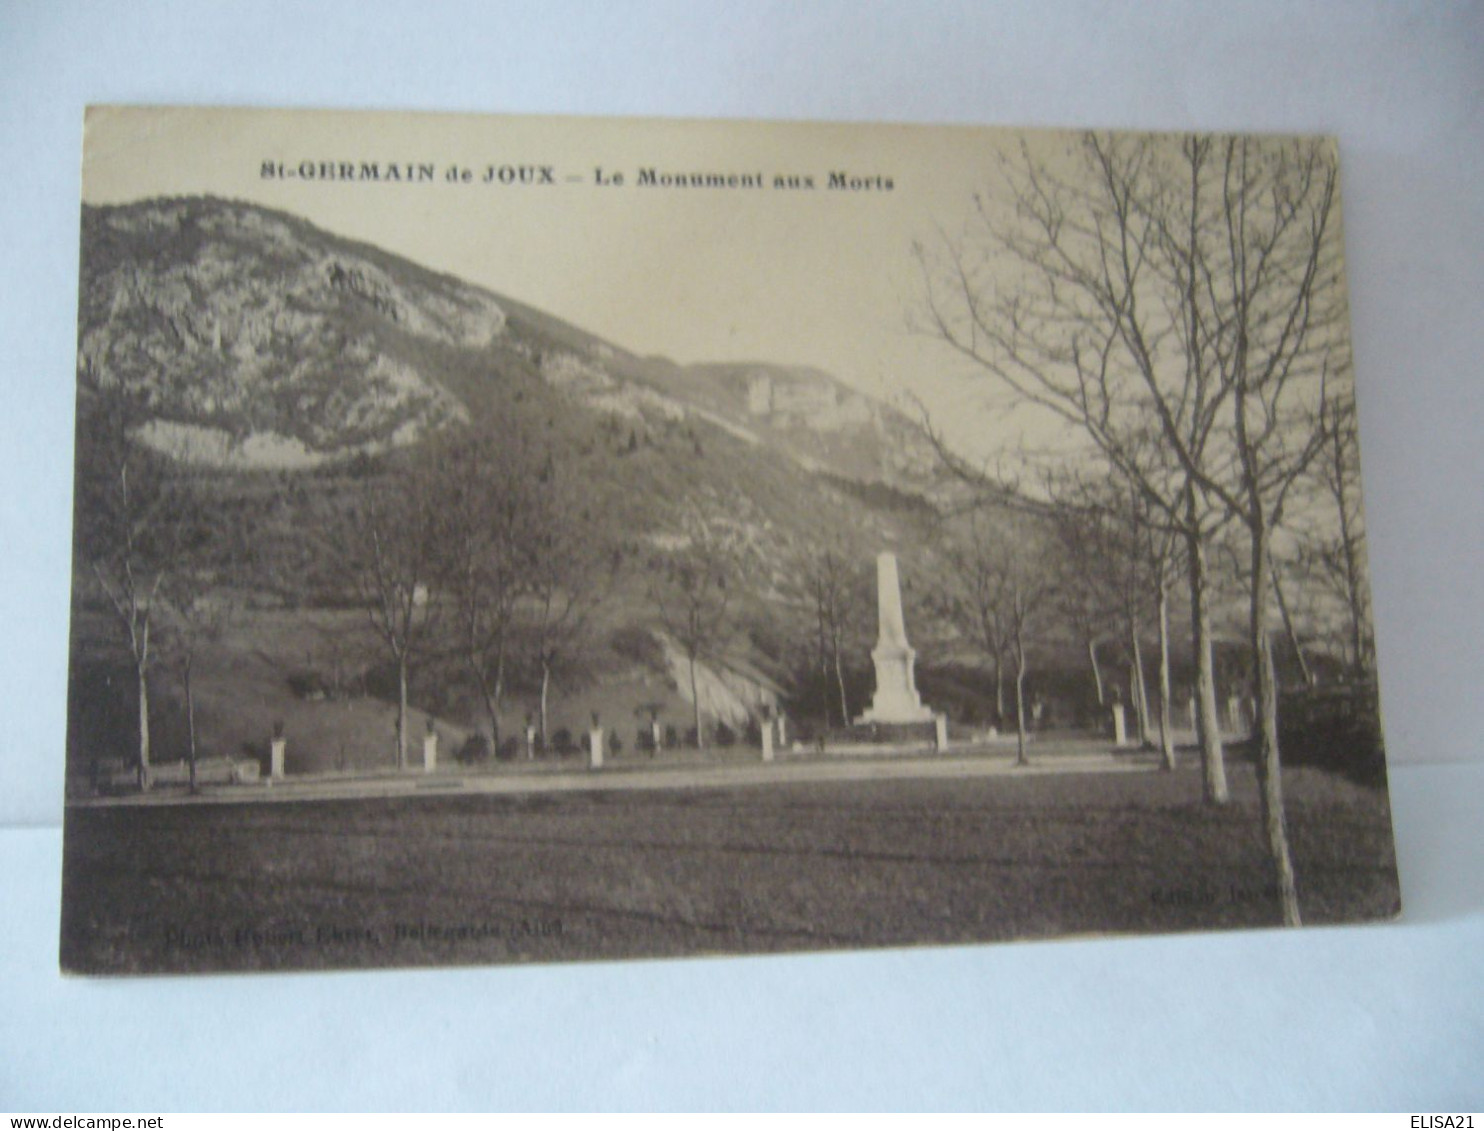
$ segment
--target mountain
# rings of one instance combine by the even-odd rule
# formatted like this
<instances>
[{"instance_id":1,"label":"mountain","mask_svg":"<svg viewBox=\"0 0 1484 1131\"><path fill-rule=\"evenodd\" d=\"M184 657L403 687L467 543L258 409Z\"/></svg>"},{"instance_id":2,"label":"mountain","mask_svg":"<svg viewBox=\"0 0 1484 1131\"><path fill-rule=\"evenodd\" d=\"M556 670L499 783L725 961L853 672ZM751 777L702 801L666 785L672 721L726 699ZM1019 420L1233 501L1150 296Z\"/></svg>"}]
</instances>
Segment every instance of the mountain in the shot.
<instances>
[{"instance_id":1,"label":"mountain","mask_svg":"<svg viewBox=\"0 0 1484 1131\"><path fill-rule=\"evenodd\" d=\"M79 422L110 389L127 391L135 435L168 459L200 467L214 476L217 514L235 532L229 565L251 588L310 605L345 601L346 572L331 530L362 496L386 489L396 464L444 426L462 421L493 436L534 437L587 491L586 511L604 539L635 563L685 539L700 515L727 528L759 623L802 603L798 562L818 546L832 546L866 569L880 548L921 546L923 525L936 517L929 495L932 451L904 416L821 371L761 362L689 365L634 354L549 314L274 210L211 198L179 198L84 209L79 342ZM642 622L646 614L641 569L610 628Z\"/></svg>"},{"instance_id":2,"label":"mountain","mask_svg":"<svg viewBox=\"0 0 1484 1131\"><path fill-rule=\"evenodd\" d=\"M242 468L307 468L352 455L404 447L440 425L489 413L491 381L512 389L542 385L564 405L641 430L662 421L720 430L812 470L859 482L921 490L929 480L933 452L903 416L819 370L758 363L680 366L664 358L642 358L543 312L366 245L337 237L286 213L212 198L183 198L84 210L78 362L84 385L128 387L147 406L143 437L154 447L189 459Z\"/></svg>"}]
</instances>

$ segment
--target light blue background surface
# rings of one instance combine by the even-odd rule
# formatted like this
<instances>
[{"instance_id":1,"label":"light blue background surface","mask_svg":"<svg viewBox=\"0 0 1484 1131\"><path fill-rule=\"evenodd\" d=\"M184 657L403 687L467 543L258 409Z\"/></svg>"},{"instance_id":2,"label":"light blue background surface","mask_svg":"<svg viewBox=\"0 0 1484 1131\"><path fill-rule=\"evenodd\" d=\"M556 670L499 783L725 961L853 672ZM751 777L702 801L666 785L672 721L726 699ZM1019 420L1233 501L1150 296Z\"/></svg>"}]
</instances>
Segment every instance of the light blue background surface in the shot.
<instances>
[{"instance_id":1,"label":"light blue background surface","mask_svg":"<svg viewBox=\"0 0 1484 1131\"><path fill-rule=\"evenodd\" d=\"M1443 1111L1484 1105L1484 693L1484 606L1478 572L1484 557L1484 8L1459 4L1144 4L1128 15L1107 4L48 4L0 1L0 618L0 1110L628 1107L1377 1107ZM56 974L81 108L89 102L156 102L1337 132L1340 137L1374 589L1404 899L1404 923L1384 927L771 958L459 971L92 982Z\"/></svg>"}]
</instances>

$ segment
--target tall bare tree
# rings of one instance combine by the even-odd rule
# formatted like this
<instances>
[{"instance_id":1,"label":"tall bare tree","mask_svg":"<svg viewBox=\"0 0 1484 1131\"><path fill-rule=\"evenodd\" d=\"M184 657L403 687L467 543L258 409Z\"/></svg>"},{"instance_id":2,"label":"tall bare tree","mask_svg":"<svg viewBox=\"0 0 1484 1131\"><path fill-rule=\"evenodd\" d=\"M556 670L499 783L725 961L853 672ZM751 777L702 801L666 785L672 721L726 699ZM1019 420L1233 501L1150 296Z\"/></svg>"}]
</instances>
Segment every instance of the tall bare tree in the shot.
<instances>
[{"instance_id":1,"label":"tall bare tree","mask_svg":"<svg viewBox=\"0 0 1484 1131\"><path fill-rule=\"evenodd\" d=\"M1210 645L1207 554L1215 527L1226 518L1241 524L1249 542L1249 646L1257 676L1257 741L1263 820L1287 923L1298 923L1299 913L1284 819L1277 743L1276 696L1266 615L1271 587L1269 544L1293 488L1322 450L1327 383L1349 381L1343 334L1344 291L1339 262L1336 163L1332 144L1291 139L1187 137L1176 140L1090 135L1062 158L1032 159L1028 152L1013 178L1010 220L981 200L985 226L1021 269L1002 290L985 293L962 254L954 255L957 313L931 303L939 334L1032 402L1079 427L1144 497L1186 535L1208 797L1224 798ZM1131 441L1148 418L1158 422L1158 460L1147 461Z\"/></svg>"},{"instance_id":2,"label":"tall bare tree","mask_svg":"<svg viewBox=\"0 0 1484 1131\"><path fill-rule=\"evenodd\" d=\"M1154 601L1158 643L1159 740L1163 769L1174 771L1177 765L1171 713L1171 642L1169 624L1169 605L1179 567L1178 558L1180 546L1179 531L1158 523L1143 497L1134 492L1130 499L1133 537L1137 555L1142 562L1144 575L1151 588Z\"/></svg>"},{"instance_id":3,"label":"tall bare tree","mask_svg":"<svg viewBox=\"0 0 1484 1131\"><path fill-rule=\"evenodd\" d=\"M165 609L164 590L172 576L182 569L198 529L193 496L167 456L148 448L140 439L148 405L117 386L105 385L90 368L81 375L78 411L76 556L86 564L107 602L134 669L138 710L136 772L141 790L151 785L150 676L157 658L156 634Z\"/></svg>"},{"instance_id":4,"label":"tall bare tree","mask_svg":"<svg viewBox=\"0 0 1484 1131\"><path fill-rule=\"evenodd\" d=\"M187 757L189 772L189 786L192 792L197 790L199 752L195 687L196 665L203 648L221 639L236 612L236 606L228 590L217 584L216 572L198 563L172 572L163 587L168 606L164 624L167 631L165 649L179 675L187 729Z\"/></svg>"},{"instance_id":5,"label":"tall bare tree","mask_svg":"<svg viewBox=\"0 0 1484 1131\"><path fill-rule=\"evenodd\" d=\"M532 484L540 468L520 435L497 436L472 428L458 428L436 439L428 459L433 471L434 516L437 532L435 567L454 622L455 647L479 695L488 721L491 750L498 751L500 742L500 711L517 603L530 583L523 559L524 548L537 533Z\"/></svg>"},{"instance_id":6,"label":"tall bare tree","mask_svg":"<svg viewBox=\"0 0 1484 1131\"><path fill-rule=\"evenodd\" d=\"M1130 563L1109 516L1103 493L1077 480L1057 487L1058 503L1050 510L1057 551L1053 556L1059 578L1056 601L1058 612L1088 656L1098 708L1106 705L1106 693L1098 645L1117 633L1117 614L1126 603Z\"/></svg>"},{"instance_id":7,"label":"tall bare tree","mask_svg":"<svg viewBox=\"0 0 1484 1131\"><path fill-rule=\"evenodd\" d=\"M1150 552L1156 546L1147 503L1117 475L1110 484L1104 468L1101 477L1074 467L1048 479L1048 490L1056 504L1052 513L1058 556L1058 609L1080 636L1090 636L1088 625L1096 625L1098 634L1116 644L1129 663L1129 697L1137 714L1141 744L1152 746L1153 721L1144 663L1143 636L1145 625L1158 615L1157 565ZM1167 768L1173 768L1173 749L1165 710L1161 746L1165 751ZM1160 661L1163 672L1168 673L1168 628L1166 619L1160 639Z\"/></svg>"},{"instance_id":8,"label":"tall bare tree","mask_svg":"<svg viewBox=\"0 0 1484 1131\"><path fill-rule=\"evenodd\" d=\"M398 686L395 763L400 770L408 764L408 692L412 666L429 648L437 620L438 520L432 476L426 466L410 460L393 469L386 482L366 494L351 522L349 544L355 581L366 610L369 624L395 668Z\"/></svg>"},{"instance_id":9,"label":"tall bare tree","mask_svg":"<svg viewBox=\"0 0 1484 1131\"><path fill-rule=\"evenodd\" d=\"M995 724L1001 726L1005 717L1005 670L1012 652L1012 628L1008 588L1009 580L1001 551L1006 538L1005 531L991 522L985 514L975 509L958 520L945 545L944 586L931 597L935 612L990 665L995 707Z\"/></svg>"},{"instance_id":10,"label":"tall bare tree","mask_svg":"<svg viewBox=\"0 0 1484 1131\"><path fill-rule=\"evenodd\" d=\"M991 523L983 514L971 512L947 542L948 582L937 603L946 620L994 666L997 695L1002 682L1002 662L1007 657L1013 664L1018 765L1028 763L1025 688L1034 650L1051 626L1056 590L1050 555L1035 535Z\"/></svg>"},{"instance_id":11,"label":"tall bare tree","mask_svg":"<svg viewBox=\"0 0 1484 1131\"><path fill-rule=\"evenodd\" d=\"M543 746L548 739L548 702L554 674L582 640L590 619L605 598L616 575L617 562L605 544L606 531L593 512L582 486L549 455L529 483L531 515L528 531L517 549L516 560L523 583L522 615L528 627L530 653L539 673L539 721Z\"/></svg>"},{"instance_id":12,"label":"tall bare tree","mask_svg":"<svg viewBox=\"0 0 1484 1131\"><path fill-rule=\"evenodd\" d=\"M1250 570L1249 643L1256 671L1257 763L1265 830L1276 871L1285 923L1298 925L1300 912L1283 808L1277 718L1277 691L1268 621L1269 595L1273 586L1271 536L1280 525L1292 492L1325 447L1329 385L1349 383L1345 332L1346 307L1338 238L1337 165L1332 144L1230 139L1220 145L1214 162L1220 173L1217 213L1224 233L1188 257L1201 270L1213 360L1231 404L1233 461L1206 477L1206 485L1238 519L1248 535Z\"/></svg>"},{"instance_id":13,"label":"tall bare tree","mask_svg":"<svg viewBox=\"0 0 1484 1131\"><path fill-rule=\"evenodd\" d=\"M809 546L798 558L797 570L817 631L817 660L824 688L833 682L839 705L841 725L847 725L851 717L845 676L846 654L851 648L864 642L862 635L870 604L868 577L858 561L838 541ZM826 690L825 703L832 696Z\"/></svg>"},{"instance_id":14,"label":"tall bare tree","mask_svg":"<svg viewBox=\"0 0 1484 1131\"><path fill-rule=\"evenodd\" d=\"M1199 297L1201 278L1178 260L1181 242L1206 237L1213 221L1201 204L1201 190L1209 180L1210 141L1193 137L1180 142L1089 134L1052 153L1023 149L1003 166L1003 192L981 194L963 236L918 249L924 277L926 330L1020 399L1079 432L1158 514L1161 524L1178 530L1186 545L1198 690L1198 722L1206 799L1218 805L1229 799L1218 725L1211 631L1209 545L1227 516L1210 488L1210 468L1233 457L1215 442L1227 401Z\"/></svg>"},{"instance_id":15,"label":"tall bare tree","mask_svg":"<svg viewBox=\"0 0 1484 1131\"><path fill-rule=\"evenodd\" d=\"M734 545L721 524L711 517L694 512L688 515L681 543L656 559L648 589L649 598L667 634L678 644L686 656L698 747L705 747L704 724L697 665L707 659L717 659L731 629L736 585Z\"/></svg>"},{"instance_id":16,"label":"tall bare tree","mask_svg":"<svg viewBox=\"0 0 1484 1131\"><path fill-rule=\"evenodd\" d=\"M1322 504L1332 511L1332 519L1310 525L1300 561L1342 601L1345 610L1349 661L1352 670L1364 678L1374 670L1374 649L1366 562L1365 531L1360 492L1360 468L1357 420L1353 393L1342 384L1331 392L1326 402L1326 444L1313 466Z\"/></svg>"}]
</instances>

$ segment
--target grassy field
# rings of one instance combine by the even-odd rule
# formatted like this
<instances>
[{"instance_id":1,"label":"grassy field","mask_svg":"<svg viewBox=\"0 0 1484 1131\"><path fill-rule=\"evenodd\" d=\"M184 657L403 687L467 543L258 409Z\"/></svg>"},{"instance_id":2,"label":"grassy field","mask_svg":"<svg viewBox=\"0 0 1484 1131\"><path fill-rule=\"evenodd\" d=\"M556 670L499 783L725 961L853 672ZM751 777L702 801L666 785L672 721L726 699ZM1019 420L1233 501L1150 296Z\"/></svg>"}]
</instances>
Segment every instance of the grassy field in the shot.
<instances>
[{"instance_id":1,"label":"grassy field","mask_svg":"<svg viewBox=\"0 0 1484 1131\"><path fill-rule=\"evenodd\" d=\"M790 784L754 788L70 810L67 816L61 961L78 972L269 969L505 962L957 943L1084 933L1182 930L1276 924L1280 909L1268 881L1251 773L1233 765L1234 804L1220 812L1201 807L1197 772ZM1317 770L1296 770L1285 777L1300 897L1308 924L1390 917L1399 903L1386 794Z\"/></svg>"}]
</instances>

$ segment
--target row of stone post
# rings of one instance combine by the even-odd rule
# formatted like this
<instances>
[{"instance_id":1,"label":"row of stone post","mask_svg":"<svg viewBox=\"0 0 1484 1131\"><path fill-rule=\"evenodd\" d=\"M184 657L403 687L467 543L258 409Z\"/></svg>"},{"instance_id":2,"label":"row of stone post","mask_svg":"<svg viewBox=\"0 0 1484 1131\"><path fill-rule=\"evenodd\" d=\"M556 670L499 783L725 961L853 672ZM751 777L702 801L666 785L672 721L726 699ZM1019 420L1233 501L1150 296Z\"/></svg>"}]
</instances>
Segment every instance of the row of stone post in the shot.
<instances>
[{"instance_id":1,"label":"row of stone post","mask_svg":"<svg viewBox=\"0 0 1484 1131\"><path fill-rule=\"evenodd\" d=\"M1227 725L1229 734L1236 735L1244 733L1248 727L1248 719L1245 702L1241 696L1231 695L1227 703ZM1114 746L1119 747L1128 745L1127 722L1126 711L1123 702L1115 702L1111 708L1114 736ZM1194 697L1189 697L1187 705L1191 730L1196 727L1196 701Z\"/></svg>"},{"instance_id":2,"label":"row of stone post","mask_svg":"<svg viewBox=\"0 0 1484 1131\"><path fill-rule=\"evenodd\" d=\"M286 759L287 739L281 730L276 730L270 741L270 765L269 776L270 780L284 780L286 776ZM438 734L430 727L423 740L423 772L428 773L434 772L437 767L439 742Z\"/></svg>"},{"instance_id":3,"label":"row of stone post","mask_svg":"<svg viewBox=\"0 0 1484 1131\"><path fill-rule=\"evenodd\" d=\"M764 721L761 731L762 762L770 763L775 760L777 749L786 748L788 734L786 718L781 715ZM270 744L270 780L284 780L287 742L281 728L277 728ZM601 769L604 764L606 745L605 732L595 719L588 735L589 768ZM423 773L433 773L438 767L439 737L430 720L423 742ZM948 745L947 716L939 713L935 717L935 750L944 752ZM1118 744L1123 744L1123 718L1121 705L1115 705L1115 726ZM652 723L652 736L655 751L663 748L661 724L656 718ZM528 751L534 755L536 731L534 726L528 726L526 736Z\"/></svg>"}]
</instances>

